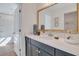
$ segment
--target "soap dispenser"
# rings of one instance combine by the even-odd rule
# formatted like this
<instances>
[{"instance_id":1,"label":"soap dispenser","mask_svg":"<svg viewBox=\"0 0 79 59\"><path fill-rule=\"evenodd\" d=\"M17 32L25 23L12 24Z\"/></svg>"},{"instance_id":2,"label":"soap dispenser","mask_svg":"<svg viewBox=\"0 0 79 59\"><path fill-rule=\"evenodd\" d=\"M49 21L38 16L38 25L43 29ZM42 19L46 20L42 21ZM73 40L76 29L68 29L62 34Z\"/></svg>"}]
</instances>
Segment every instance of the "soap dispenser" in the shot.
<instances>
[{"instance_id":1,"label":"soap dispenser","mask_svg":"<svg viewBox=\"0 0 79 59\"><path fill-rule=\"evenodd\" d=\"M45 25L41 25L41 30L44 34L45 32Z\"/></svg>"},{"instance_id":2,"label":"soap dispenser","mask_svg":"<svg viewBox=\"0 0 79 59\"><path fill-rule=\"evenodd\" d=\"M35 24L33 26L33 34L36 35L38 30L38 26L39 25Z\"/></svg>"}]
</instances>

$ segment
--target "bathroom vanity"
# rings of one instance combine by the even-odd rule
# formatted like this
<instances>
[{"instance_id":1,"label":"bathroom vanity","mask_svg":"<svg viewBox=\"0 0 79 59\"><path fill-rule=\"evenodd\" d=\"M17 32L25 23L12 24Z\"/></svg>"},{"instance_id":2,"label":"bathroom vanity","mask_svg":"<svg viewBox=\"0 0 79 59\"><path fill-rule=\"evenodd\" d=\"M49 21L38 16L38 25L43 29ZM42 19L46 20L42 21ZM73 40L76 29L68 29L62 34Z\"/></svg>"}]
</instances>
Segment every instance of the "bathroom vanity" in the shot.
<instances>
[{"instance_id":1,"label":"bathroom vanity","mask_svg":"<svg viewBox=\"0 0 79 59\"><path fill-rule=\"evenodd\" d=\"M63 41L65 39L62 39L62 38L58 40L51 38L44 37L40 38L40 36L34 35L26 35L25 39L26 45L25 43L26 49L25 48L26 52L26 56L72 56L79 55L79 45L72 45L67 43Z\"/></svg>"},{"instance_id":2,"label":"bathroom vanity","mask_svg":"<svg viewBox=\"0 0 79 59\"><path fill-rule=\"evenodd\" d=\"M38 36L39 35L27 34L25 38L25 41L26 45L25 43L26 49L25 48L26 52L26 55L29 56L76 56L74 55L79 56L79 33L78 35L78 39L76 36L72 36L72 34L77 35L75 34L79 32L79 16L78 18L79 14L79 4L69 3L70 4L60 3L58 4L54 4L50 5L38 10L37 13L37 19L38 31L36 31L41 33L42 31L43 33L50 32L50 30L53 34L54 35L55 35L54 32L59 33L58 38L57 36L53 36L48 34L49 35L43 35L41 34ZM69 34L67 38L64 34L67 34L68 32L70 35ZM60 34L60 33L65 33L61 35Z\"/></svg>"}]
</instances>

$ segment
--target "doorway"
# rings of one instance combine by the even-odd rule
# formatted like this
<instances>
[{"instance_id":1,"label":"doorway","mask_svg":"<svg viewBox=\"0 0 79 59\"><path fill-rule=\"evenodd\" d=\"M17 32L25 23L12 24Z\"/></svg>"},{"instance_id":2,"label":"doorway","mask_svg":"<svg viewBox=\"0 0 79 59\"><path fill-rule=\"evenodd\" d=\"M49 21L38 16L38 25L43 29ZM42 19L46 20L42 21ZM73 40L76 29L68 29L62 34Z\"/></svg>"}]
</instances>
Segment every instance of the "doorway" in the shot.
<instances>
[{"instance_id":1,"label":"doorway","mask_svg":"<svg viewBox=\"0 0 79 59\"><path fill-rule=\"evenodd\" d=\"M0 56L17 56L19 54L19 50L18 49L20 48L19 41L19 4L13 3L0 3Z\"/></svg>"}]
</instances>

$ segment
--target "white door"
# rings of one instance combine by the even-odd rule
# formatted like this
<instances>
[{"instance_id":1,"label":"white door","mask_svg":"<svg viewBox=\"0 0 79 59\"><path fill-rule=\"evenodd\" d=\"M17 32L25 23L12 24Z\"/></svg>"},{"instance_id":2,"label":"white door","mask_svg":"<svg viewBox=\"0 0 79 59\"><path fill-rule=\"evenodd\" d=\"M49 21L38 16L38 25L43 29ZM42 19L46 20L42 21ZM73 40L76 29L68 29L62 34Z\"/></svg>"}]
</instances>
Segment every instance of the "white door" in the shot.
<instances>
[{"instance_id":1,"label":"white door","mask_svg":"<svg viewBox=\"0 0 79 59\"><path fill-rule=\"evenodd\" d=\"M21 34L19 31L21 27L20 28L21 24L20 14L19 9L20 11L20 4L17 4L17 9L15 11L15 15L14 28L14 49L17 55L20 56L21 54L21 47L20 42L21 38L20 34Z\"/></svg>"}]
</instances>

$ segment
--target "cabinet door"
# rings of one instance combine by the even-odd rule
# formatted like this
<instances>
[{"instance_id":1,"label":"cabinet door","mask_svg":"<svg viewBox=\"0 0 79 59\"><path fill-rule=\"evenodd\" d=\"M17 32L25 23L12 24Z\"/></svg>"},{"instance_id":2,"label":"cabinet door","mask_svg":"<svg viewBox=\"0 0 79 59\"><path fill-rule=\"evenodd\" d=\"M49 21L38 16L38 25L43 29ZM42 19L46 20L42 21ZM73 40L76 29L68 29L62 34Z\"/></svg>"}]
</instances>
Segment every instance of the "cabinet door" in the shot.
<instances>
[{"instance_id":1,"label":"cabinet door","mask_svg":"<svg viewBox=\"0 0 79 59\"><path fill-rule=\"evenodd\" d=\"M27 39L27 43L26 50L26 55L29 56L31 55L31 50L30 39Z\"/></svg>"},{"instance_id":2,"label":"cabinet door","mask_svg":"<svg viewBox=\"0 0 79 59\"><path fill-rule=\"evenodd\" d=\"M31 45L31 56L50 56L50 54L40 48L37 47L33 45Z\"/></svg>"},{"instance_id":3,"label":"cabinet door","mask_svg":"<svg viewBox=\"0 0 79 59\"><path fill-rule=\"evenodd\" d=\"M58 49L55 50L55 55L58 56L75 56L71 54L60 50Z\"/></svg>"},{"instance_id":4,"label":"cabinet door","mask_svg":"<svg viewBox=\"0 0 79 59\"><path fill-rule=\"evenodd\" d=\"M38 56L38 52L39 54L38 49L36 46L32 45L31 46L31 56Z\"/></svg>"},{"instance_id":5,"label":"cabinet door","mask_svg":"<svg viewBox=\"0 0 79 59\"><path fill-rule=\"evenodd\" d=\"M52 56L50 54L45 51L41 49L39 49L39 51L38 55L41 56Z\"/></svg>"},{"instance_id":6,"label":"cabinet door","mask_svg":"<svg viewBox=\"0 0 79 59\"><path fill-rule=\"evenodd\" d=\"M47 52L48 53L53 56L54 54L54 48L45 44L42 43L34 40L31 40L31 44L39 48L39 49L43 49L42 50ZM41 53L42 53L42 52L41 51Z\"/></svg>"}]
</instances>

